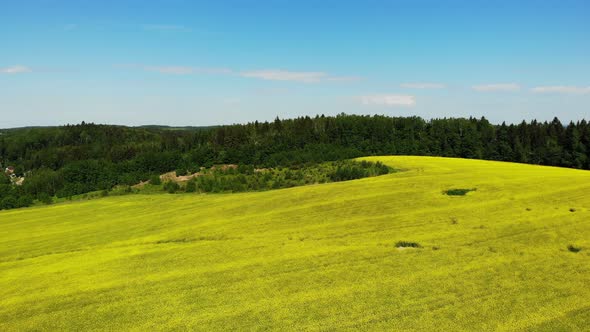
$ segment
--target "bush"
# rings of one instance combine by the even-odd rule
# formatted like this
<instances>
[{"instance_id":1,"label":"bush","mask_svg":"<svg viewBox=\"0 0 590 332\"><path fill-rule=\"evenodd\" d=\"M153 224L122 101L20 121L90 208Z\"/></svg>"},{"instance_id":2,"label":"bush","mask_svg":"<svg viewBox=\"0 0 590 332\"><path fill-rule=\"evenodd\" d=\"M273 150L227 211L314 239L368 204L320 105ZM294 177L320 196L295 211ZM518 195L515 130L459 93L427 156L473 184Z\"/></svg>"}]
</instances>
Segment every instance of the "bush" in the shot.
<instances>
[{"instance_id":1,"label":"bush","mask_svg":"<svg viewBox=\"0 0 590 332\"><path fill-rule=\"evenodd\" d=\"M469 192L478 190L476 188L468 189L460 189L456 188L458 189L451 189L444 191L444 194L451 196L463 196L467 194Z\"/></svg>"},{"instance_id":2,"label":"bush","mask_svg":"<svg viewBox=\"0 0 590 332\"><path fill-rule=\"evenodd\" d=\"M176 193L180 188L180 187L177 182L169 181L164 184L164 190L171 194Z\"/></svg>"},{"instance_id":3,"label":"bush","mask_svg":"<svg viewBox=\"0 0 590 332\"><path fill-rule=\"evenodd\" d=\"M194 178L190 180L189 180L186 185L185 191L188 193L196 192L197 188L196 180Z\"/></svg>"},{"instance_id":4,"label":"bush","mask_svg":"<svg viewBox=\"0 0 590 332\"><path fill-rule=\"evenodd\" d=\"M0 184L11 184L11 181L9 177L4 173L3 172L3 171L0 167Z\"/></svg>"},{"instance_id":5,"label":"bush","mask_svg":"<svg viewBox=\"0 0 590 332\"><path fill-rule=\"evenodd\" d=\"M149 182L150 184L155 185L159 185L161 184L161 180L159 175L154 175L150 177Z\"/></svg>"},{"instance_id":6,"label":"bush","mask_svg":"<svg viewBox=\"0 0 590 332\"><path fill-rule=\"evenodd\" d=\"M395 245L395 247L400 248L420 248L422 247L419 243L415 242L403 241L398 241Z\"/></svg>"},{"instance_id":7,"label":"bush","mask_svg":"<svg viewBox=\"0 0 590 332\"><path fill-rule=\"evenodd\" d=\"M44 204L49 205L53 203L53 199L49 194L45 193L40 193L39 195L38 193L37 199Z\"/></svg>"},{"instance_id":8,"label":"bush","mask_svg":"<svg viewBox=\"0 0 590 332\"><path fill-rule=\"evenodd\" d=\"M3 198L1 202L0 203L0 209L12 209L18 207L18 203L15 197L9 196L4 198Z\"/></svg>"},{"instance_id":9,"label":"bush","mask_svg":"<svg viewBox=\"0 0 590 332\"><path fill-rule=\"evenodd\" d=\"M576 253L582 250L582 248L571 244L567 246L567 249L571 252Z\"/></svg>"},{"instance_id":10,"label":"bush","mask_svg":"<svg viewBox=\"0 0 590 332\"><path fill-rule=\"evenodd\" d=\"M27 207L33 204L33 198L29 195L19 196L17 203L18 207Z\"/></svg>"}]
</instances>

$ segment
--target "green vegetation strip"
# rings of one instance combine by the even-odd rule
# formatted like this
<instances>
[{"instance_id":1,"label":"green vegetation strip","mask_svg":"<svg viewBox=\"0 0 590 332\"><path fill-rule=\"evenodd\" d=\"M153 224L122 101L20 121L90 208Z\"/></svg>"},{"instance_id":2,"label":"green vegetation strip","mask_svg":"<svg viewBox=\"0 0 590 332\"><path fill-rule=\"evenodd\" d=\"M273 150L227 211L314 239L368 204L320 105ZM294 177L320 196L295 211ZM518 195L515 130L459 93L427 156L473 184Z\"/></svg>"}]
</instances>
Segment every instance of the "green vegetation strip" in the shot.
<instances>
[{"instance_id":1,"label":"green vegetation strip","mask_svg":"<svg viewBox=\"0 0 590 332\"><path fill-rule=\"evenodd\" d=\"M590 124L584 120L563 124L556 118L552 121L494 125L484 118L453 118L425 120L418 117L365 116L340 114L336 116L301 117L293 119L277 119L273 121L210 127L164 127L160 126L130 127L103 125L87 123L57 127L0 129L0 209L10 209L29 206L35 202L47 202L105 190L109 191L118 186L132 186L158 175L176 170L181 174L199 172L201 167L209 168L215 165L240 164L272 169L343 160L369 155L425 155L497 160L585 169L590 169Z\"/></svg>"}]
</instances>

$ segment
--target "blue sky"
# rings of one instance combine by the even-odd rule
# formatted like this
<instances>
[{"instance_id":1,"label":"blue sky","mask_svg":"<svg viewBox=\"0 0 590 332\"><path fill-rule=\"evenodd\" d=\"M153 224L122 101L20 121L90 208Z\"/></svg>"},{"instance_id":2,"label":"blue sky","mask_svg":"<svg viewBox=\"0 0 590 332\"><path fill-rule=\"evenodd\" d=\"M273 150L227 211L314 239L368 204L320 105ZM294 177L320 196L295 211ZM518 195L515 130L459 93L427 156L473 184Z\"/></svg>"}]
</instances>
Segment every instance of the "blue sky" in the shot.
<instances>
[{"instance_id":1,"label":"blue sky","mask_svg":"<svg viewBox=\"0 0 590 332\"><path fill-rule=\"evenodd\" d=\"M52 1L0 0L0 128L7 127L88 122L123 124L212 125L320 114L354 113L358 114L417 115L425 118L459 116L485 116L493 122L519 122L524 119L551 120L555 115L564 121L590 119L590 0L525 1L419 1L178 1Z\"/></svg>"}]
</instances>

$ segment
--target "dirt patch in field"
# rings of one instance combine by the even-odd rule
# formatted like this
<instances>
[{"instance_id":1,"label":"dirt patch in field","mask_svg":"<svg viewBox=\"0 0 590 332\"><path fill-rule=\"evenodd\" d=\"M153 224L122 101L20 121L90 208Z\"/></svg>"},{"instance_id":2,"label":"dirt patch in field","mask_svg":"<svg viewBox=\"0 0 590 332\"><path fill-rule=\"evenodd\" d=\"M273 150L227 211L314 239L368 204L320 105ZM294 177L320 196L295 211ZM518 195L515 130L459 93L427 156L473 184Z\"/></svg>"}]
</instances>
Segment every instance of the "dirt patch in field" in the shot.
<instances>
[{"instance_id":1,"label":"dirt patch in field","mask_svg":"<svg viewBox=\"0 0 590 332\"><path fill-rule=\"evenodd\" d=\"M166 182L170 181L179 183L188 181L194 178L204 175L205 167L201 167L199 172L187 175L181 176L177 176L175 171L170 172L160 175L160 179L162 182ZM213 166L208 170L213 171L217 170L226 171L230 169L237 169L239 165L231 164L227 164L225 165L219 165ZM150 182L148 181L143 181L131 187L133 188L140 189ZM264 168L262 169L256 169L255 172L265 172L269 170Z\"/></svg>"},{"instance_id":2,"label":"dirt patch in field","mask_svg":"<svg viewBox=\"0 0 590 332\"><path fill-rule=\"evenodd\" d=\"M160 178L162 182L170 181L177 182L185 182L202 175L202 174L203 173L199 172L192 174L181 176L176 176L176 172L167 172L169 173L161 174Z\"/></svg>"},{"instance_id":3,"label":"dirt patch in field","mask_svg":"<svg viewBox=\"0 0 590 332\"><path fill-rule=\"evenodd\" d=\"M142 182L141 182L137 184L132 186L132 188L136 189L140 189L144 187L145 185L149 183L149 181L144 181Z\"/></svg>"},{"instance_id":4,"label":"dirt patch in field","mask_svg":"<svg viewBox=\"0 0 590 332\"><path fill-rule=\"evenodd\" d=\"M238 167L238 165L232 164L228 164L224 165L212 166L211 169L212 171L217 170L227 171L229 169L237 169Z\"/></svg>"}]
</instances>

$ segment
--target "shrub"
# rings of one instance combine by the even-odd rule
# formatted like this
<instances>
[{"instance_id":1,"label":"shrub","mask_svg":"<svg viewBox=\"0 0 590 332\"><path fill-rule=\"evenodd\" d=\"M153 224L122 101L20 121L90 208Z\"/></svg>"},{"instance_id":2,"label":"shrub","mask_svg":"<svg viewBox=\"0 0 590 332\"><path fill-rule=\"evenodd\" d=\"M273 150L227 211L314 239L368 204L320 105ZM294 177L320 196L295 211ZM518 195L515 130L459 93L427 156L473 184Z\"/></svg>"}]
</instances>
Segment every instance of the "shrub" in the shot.
<instances>
[{"instance_id":1,"label":"shrub","mask_svg":"<svg viewBox=\"0 0 590 332\"><path fill-rule=\"evenodd\" d=\"M582 250L582 248L571 244L567 246L567 249L571 252L576 253Z\"/></svg>"},{"instance_id":2,"label":"shrub","mask_svg":"<svg viewBox=\"0 0 590 332\"><path fill-rule=\"evenodd\" d=\"M0 203L0 209L12 209L18 207L18 203L15 197L9 196L8 197L4 197Z\"/></svg>"},{"instance_id":3,"label":"shrub","mask_svg":"<svg viewBox=\"0 0 590 332\"><path fill-rule=\"evenodd\" d=\"M53 203L53 198L46 193L40 193L37 198L38 198L39 201L47 205L49 205Z\"/></svg>"},{"instance_id":4,"label":"shrub","mask_svg":"<svg viewBox=\"0 0 590 332\"><path fill-rule=\"evenodd\" d=\"M33 204L33 198L29 195L19 196L17 203L18 207L27 207Z\"/></svg>"},{"instance_id":5,"label":"shrub","mask_svg":"<svg viewBox=\"0 0 590 332\"><path fill-rule=\"evenodd\" d=\"M468 189L458 188L454 188L456 189L451 189L444 191L444 194L451 196L463 196L467 194L469 192L478 190L476 188Z\"/></svg>"},{"instance_id":6,"label":"shrub","mask_svg":"<svg viewBox=\"0 0 590 332\"><path fill-rule=\"evenodd\" d=\"M11 184L11 181L9 177L3 172L1 168L0 169L0 184Z\"/></svg>"},{"instance_id":7,"label":"shrub","mask_svg":"<svg viewBox=\"0 0 590 332\"><path fill-rule=\"evenodd\" d=\"M150 177L149 182L150 184L155 185L159 185L161 184L161 180L159 175L154 175Z\"/></svg>"},{"instance_id":8,"label":"shrub","mask_svg":"<svg viewBox=\"0 0 590 332\"><path fill-rule=\"evenodd\" d=\"M185 191L188 193L196 192L197 188L196 180L194 178L190 180L189 180L186 185Z\"/></svg>"},{"instance_id":9,"label":"shrub","mask_svg":"<svg viewBox=\"0 0 590 332\"><path fill-rule=\"evenodd\" d=\"M177 182L169 181L164 184L164 190L171 194L176 193L180 188L180 187Z\"/></svg>"},{"instance_id":10,"label":"shrub","mask_svg":"<svg viewBox=\"0 0 590 332\"><path fill-rule=\"evenodd\" d=\"M420 248L422 247L419 243L415 242L403 241L398 241L395 245L395 247L400 248Z\"/></svg>"}]
</instances>

